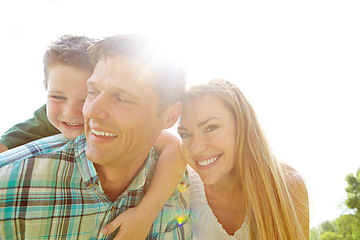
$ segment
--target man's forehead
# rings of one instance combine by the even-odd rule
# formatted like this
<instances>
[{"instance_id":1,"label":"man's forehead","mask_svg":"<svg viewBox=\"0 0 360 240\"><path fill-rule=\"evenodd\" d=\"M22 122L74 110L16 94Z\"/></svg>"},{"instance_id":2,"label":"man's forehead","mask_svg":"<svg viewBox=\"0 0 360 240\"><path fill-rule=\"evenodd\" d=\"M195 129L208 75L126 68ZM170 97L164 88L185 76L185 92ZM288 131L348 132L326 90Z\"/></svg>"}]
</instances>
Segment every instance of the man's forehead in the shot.
<instances>
[{"instance_id":1,"label":"man's forehead","mask_svg":"<svg viewBox=\"0 0 360 240\"><path fill-rule=\"evenodd\" d=\"M109 57L105 58L107 59L102 59L97 62L94 72L99 72L108 75L116 74L114 75L130 76L135 79L139 81L144 81L147 77L147 76L152 74L153 70L152 68L152 64L139 59L138 58L120 55L121 56Z\"/></svg>"},{"instance_id":2,"label":"man's forehead","mask_svg":"<svg viewBox=\"0 0 360 240\"><path fill-rule=\"evenodd\" d=\"M92 76L88 79L87 83L88 87L94 87L100 89L107 90L113 92L126 92L131 95L136 96L144 95L144 93L150 90L154 91L150 82L152 77L150 77L151 73L148 67L144 64L128 57L114 57L110 58L107 58L98 62L96 66Z\"/></svg>"}]
</instances>

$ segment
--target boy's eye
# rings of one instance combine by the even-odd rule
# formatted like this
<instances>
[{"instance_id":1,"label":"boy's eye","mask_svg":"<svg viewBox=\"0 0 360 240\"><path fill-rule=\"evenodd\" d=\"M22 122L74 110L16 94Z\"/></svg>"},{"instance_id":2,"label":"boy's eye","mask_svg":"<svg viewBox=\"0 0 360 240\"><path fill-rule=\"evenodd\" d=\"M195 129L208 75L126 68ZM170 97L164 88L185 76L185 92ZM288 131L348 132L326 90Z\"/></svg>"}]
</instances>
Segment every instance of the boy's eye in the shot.
<instances>
[{"instance_id":1,"label":"boy's eye","mask_svg":"<svg viewBox=\"0 0 360 240\"><path fill-rule=\"evenodd\" d=\"M53 98L57 100L64 100L67 98L63 96L51 96L51 98Z\"/></svg>"},{"instance_id":2,"label":"boy's eye","mask_svg":"<svg viewBox=\"0 0 360 240\"><path fill-rule=\"evenodd\" d=\"M122 102L126 103L127 102L124 98L117 96L116 99L120 102Z\"/></svg>"}]
</instances>

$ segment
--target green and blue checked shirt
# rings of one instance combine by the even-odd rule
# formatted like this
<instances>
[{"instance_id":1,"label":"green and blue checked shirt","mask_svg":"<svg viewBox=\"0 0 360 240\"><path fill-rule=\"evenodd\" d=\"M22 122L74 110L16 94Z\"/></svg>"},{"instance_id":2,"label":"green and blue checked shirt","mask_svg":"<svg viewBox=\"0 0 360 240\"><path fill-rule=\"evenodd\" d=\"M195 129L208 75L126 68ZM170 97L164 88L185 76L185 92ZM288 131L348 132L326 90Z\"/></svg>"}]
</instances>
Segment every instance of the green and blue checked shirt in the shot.
<instances>
[{"instance_id":1,"label":"green and blue checked shirt","mask_svg":"<svg viewBox=\"0 0 360 240\"><path fill-rule=\"evenodd\" d=\"M103 235L100 230L118 215L128 209L137 205L141 200L149 186L155 169L157 156L154 151L150 153L143 166L126 190L114 203L105 195L93 164L86 157L85 153L86 143L84 135L80 136L75 140L70 142L60 134L35 141L0 154L0 239L112 239L115 235ZM186 172L181 182L182 187L175 190L156 219L152 226L147 239L192 239L192 233L189 198L189 179Z\"/></svg>"}]
</instances>

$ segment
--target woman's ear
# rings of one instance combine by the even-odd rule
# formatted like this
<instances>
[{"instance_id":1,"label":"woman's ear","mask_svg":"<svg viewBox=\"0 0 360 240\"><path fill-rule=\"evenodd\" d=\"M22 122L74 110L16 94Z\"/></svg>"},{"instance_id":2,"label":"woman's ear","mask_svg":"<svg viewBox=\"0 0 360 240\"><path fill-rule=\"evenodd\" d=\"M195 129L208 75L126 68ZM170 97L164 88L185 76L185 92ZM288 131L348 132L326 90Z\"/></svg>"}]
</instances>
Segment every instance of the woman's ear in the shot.
<instances>
[{"instance_id":1,"label":"woman's ear","mask_svg":"<svg viewBox=\"0 0 360 240\"><path fill-rule=\"evenodd\" d=\"M181 102L177 102L167 108L165 111L165 120L164 125L165 123L165 129L170 128L176 123L180 115L182 109L182 105Z\"/></svg>"}]
</instances>

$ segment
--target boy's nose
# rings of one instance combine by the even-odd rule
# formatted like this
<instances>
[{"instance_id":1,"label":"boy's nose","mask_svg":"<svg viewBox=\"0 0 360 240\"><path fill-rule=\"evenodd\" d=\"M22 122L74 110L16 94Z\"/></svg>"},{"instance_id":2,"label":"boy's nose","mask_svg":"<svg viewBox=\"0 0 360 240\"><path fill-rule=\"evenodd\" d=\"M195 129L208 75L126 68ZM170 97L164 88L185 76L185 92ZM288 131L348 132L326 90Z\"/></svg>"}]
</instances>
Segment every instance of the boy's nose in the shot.
<instances>
[{"instance_id":1,"label":"boy's nose","mask_svg":"<svg viewBox=\"0 0 360 240\"><path fill-rule=\"evenodd\" d=\"M82 116L82 114L83 104L81 103L69 103L64 110L64 115L73 116L77 116L75 117Z\"/></svg>"}]
</instances>

